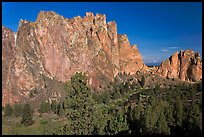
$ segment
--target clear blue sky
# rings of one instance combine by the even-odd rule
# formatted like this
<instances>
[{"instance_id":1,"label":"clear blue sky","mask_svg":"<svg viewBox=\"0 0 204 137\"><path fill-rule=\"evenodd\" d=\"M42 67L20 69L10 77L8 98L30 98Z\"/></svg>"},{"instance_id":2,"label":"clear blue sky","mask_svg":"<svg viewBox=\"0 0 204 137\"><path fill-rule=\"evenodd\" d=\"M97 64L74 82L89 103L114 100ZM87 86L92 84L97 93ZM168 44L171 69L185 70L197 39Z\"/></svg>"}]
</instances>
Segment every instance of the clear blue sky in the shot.
<instances>
[{"instance_id":1,"label":"clear blue sky","mask_svg":"<svg viewBox=\"0 0 204 137\"><path fill-rule=\"evenodd\" d=\"M191 49L198 52L202 55L202 2L180 2L182 3L176 2L173 3L169 2L126 2L128 3L122 2L65 2L66 3L58 2L26 2L28 3L20 2L15 3L13 2L2 2L2 25L6 26L16 32L18 27L19 19L25 19L29 21L35 21L38 14L40 10L47 11L52 10L65 17L70 18L80 15L82 17L84 17L86 12L90 11L94 13L94 14L99 13L106 14L107 21L115 20L117 24L118 30L118 34L127 34L128 37L131 44L137 44L140 52L145 62L160 62L168 57L177 50L184 49L182 50Z\"/></svg>"}]
</instances>

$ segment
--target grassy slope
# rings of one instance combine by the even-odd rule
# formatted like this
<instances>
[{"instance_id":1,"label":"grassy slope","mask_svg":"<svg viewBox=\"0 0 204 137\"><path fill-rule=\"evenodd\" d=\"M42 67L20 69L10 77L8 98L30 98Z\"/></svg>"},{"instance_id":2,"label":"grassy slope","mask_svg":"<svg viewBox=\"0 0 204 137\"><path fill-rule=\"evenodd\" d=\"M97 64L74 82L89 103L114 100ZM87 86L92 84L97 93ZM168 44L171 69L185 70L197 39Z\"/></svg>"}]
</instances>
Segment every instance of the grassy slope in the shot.
<instances>
[{"instance_id":1,"label":"grassy slope","mask_svg":"<svg viewBox=\"0 0 204 137\"><path fill-rule=\"evenodd\" d=\"M39 135L47 134L47 135L51 134L51 136L54 132L59 130L61 125L63 125L63 124L65 120L62 118L61 118L57 120L52 119L43 117L36 120L35 121L33 125L26 127L21 124L20 123L21 118L20 117L16 118L10 117L12 118L8 118L2 117L2 134L5 135Z\"/></svg>"}]
</instances>

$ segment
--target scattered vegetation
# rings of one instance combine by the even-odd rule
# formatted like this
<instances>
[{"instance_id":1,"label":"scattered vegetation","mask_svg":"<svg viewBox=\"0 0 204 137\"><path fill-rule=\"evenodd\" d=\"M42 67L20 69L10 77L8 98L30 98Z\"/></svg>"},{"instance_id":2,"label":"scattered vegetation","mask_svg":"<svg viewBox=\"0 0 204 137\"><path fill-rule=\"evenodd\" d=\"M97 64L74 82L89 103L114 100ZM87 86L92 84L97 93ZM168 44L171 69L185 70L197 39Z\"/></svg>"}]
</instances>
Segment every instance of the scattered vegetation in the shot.
<instances>
[{"instance_id":1,"label":"scattered vegetation","mask_svg":"<svg viewBox=\"0 0 204 137\"><path fill-rule=\"evenodd\" d=\"M76 73L71 79L71 80L65 83L65 93L66 91L65 99L59 102L55 101L49 102L41 102L38 112L40 114L35 114L33 110L29 104L22 105L22 104L15 103L12 108L8 103L2 110L4 115L3 116L2 124L3 128L3 134L25 134L64 135L201 135L202 123L202 82L193 84L186 85L180 84L168 87L160 87L159 83L155 87L145 88L145 77L143 76L139 83L130 78L128 79L126 74L120 74L120 77L116 77L114 82L111 83L99 93L94 92L87 84L87 79L85 75L81 73ZM126 80L121 80L122 76Z\"/></svg>"}]
</instances>

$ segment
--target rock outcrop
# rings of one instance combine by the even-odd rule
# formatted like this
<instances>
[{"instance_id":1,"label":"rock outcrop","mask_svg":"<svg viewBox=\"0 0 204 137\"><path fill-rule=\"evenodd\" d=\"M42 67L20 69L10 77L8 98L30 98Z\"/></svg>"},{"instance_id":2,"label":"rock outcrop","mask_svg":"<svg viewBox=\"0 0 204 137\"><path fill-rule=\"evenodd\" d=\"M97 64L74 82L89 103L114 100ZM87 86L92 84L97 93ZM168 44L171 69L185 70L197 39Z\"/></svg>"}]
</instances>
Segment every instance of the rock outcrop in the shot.
<instances>
[{"instance_id":1,"label":"rock outcrop","mask_svg":"<svg viewBox=\"0 0 204 137\"><path fill-rule=\"evenodd\" d=\"M15 82L13 78L14 76L14 64L15 58L14 60L15 50L14 51L16 43L15 45L16 34L14 33L9 29L5 27L2 27L2 94L3 102L11 102L14 100L18 101L20 96L16 95L15 88Z\"/></svg>"},{"instance_id":2,"label":"rock outcrop","mask_svg":"<svg viewBox=\"0 0 204 137\"><path fill-rule=\"evenodd\" d=\"M69 19L59 15L54 12L45 12L41 11L37 17L36 22L31 22L24 20L20 20L17 34L15 34L10 30L2 26L2 45L3 49L2 53L3 93L3 106L7 103L13 104L14 102L24 100L29 98L31 91L43 92L38 95L39 97L42 93L51 92L51 91L46 90L51 80L62 82L63 83L69 80L73 74L78 71L86 73L91 87L96 88L106 82L110 81L120 72L125 72L133 74L146 68L141 56L136 46L135 45L131 46L126 35L121 35L117 34L117 24L113 21L106 23L106 16L103 14L97 14L94 17L93 13L87 12L85 17L83 19L79 16ZM53 91L53 94L59 91Z\"/></svg>"},{"instance_id":3,"label":"rock outcrop","mask_svg":"<svg viewBox=\"0 0 204 137\"><path fill-rule=\"evenodd\" d=\"M137 74L141 72L147 72L150 70L144 63L141 55L136 45L130 45L127 34L117 34L117 26L115 21L106 22L106 16L103 14L96 14L96 17L92 12L87 12L84 18L78 16L71 19L65 18L52 11L50 12L45 12L41 11L37 17L36 22L31 22L24 20L20 20L17 34L13 32L9 29L2 26L2 94L3 98L2 106L7 103L14 104L14 102L23 102L27 101L40 102L44 97L48 100L57 100L61 97L63 97L63 83L70 80L71 76L78 72L84 72L88 77L88 83L93 89L97 89L113 80L118 73ZM156 73L164 77L171 78L178 78L185 81L196 81L202 79L202 61L199 54L189 50L174 53L170 58L163 62L157 70L155 69L151 74Z\"/></svg>"},{"instance_id":4,"label":"rock outcrop","mask_svg":"<svg viewBox=\"0 0 204 137\"><path fill-rule=\"evenodd\" d=\"M194 51L190 50L184 50L186 51L181 50L180 52L176 52L168 59L162 62L157 72L159 74L162 76L169 78L178 78L182 80L183 81L189 81L194 82L200 80L202 80L202 61L200 56L199 53L195 53Z\"/></svg>"},{"instance_id":5,"label":"rock outcrop","mask_svg":"<svg viewBox=\"0 0 204 137\"><path fill-rule=\"evenodd\" d=\"M142 57L136 45L131 46L131 47L129 46L130 44L126 34L122 34L124 35L118 35L119 49L119 57L120 67L120 71L132 74L136 74L134 73L138 71L143 71L147 69L147 67L144 63L142 59Z\"/></svg>"}]
</instances>

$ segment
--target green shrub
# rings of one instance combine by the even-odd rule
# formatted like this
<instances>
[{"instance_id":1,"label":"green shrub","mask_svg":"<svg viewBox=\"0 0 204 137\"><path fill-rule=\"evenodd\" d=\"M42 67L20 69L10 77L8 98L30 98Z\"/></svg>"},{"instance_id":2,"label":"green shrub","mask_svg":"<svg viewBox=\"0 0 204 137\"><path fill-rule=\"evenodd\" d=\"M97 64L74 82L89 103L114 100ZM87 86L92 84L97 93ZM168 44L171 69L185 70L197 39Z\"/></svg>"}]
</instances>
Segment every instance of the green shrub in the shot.
<instances>
[{"instance_id":1,"label":"green shrub","mask_svg":"<svg viewBox=\"0 0 204 137\"><path fill-rule=\"evenodd\" d=\"M15 117L17 117L22 115L22 112L23 108L21 104L16 103L14 104L13 113Z\"/></svg>"},{"instance_id":2,"label":"green shrub","mask_svg":"<svg viewBox=\"0 0 204 137\"><path fill-rule=\"evenodd\" d=\"M11 117L13 113L13 110L11 106L9 105L11 104L6 104L4 110L4 116L7 117Z\"/></svg>"},{"instance_id":3,"label":"green shrub","mask_svg":"<svg viewBox=\"0 0 204 137\"><path fill-rule=\"evenodd\" d=\"M48 122L47 120L41 120L40 123L41 125L45 125L49 123Z\"/></svg>"},{"instance_id":4,"label":"green shrub","mask_svg":"<svg viewBox=\"0 0 204 137\"><path fill-rule=\"evenodd\" d=\"M21 123L22 124L25 126L28 126L33 124L34 123L33 118L33 112L29 104L25 104L24 108L23 109L23 113Z\"/></svg>"},{"instance_id":5,"label":"green shrub","mask_svg":"<svg viewBox=\"0 0 204 137\"><path fill-rule=\"evenodd\" d=\"M41 102L41 103L40 107L39 112L44 113L45 113L49 112L51 108L50 107L50 103L48 102L43 102L45 101Z\"/></svg>"}]
</instances>

